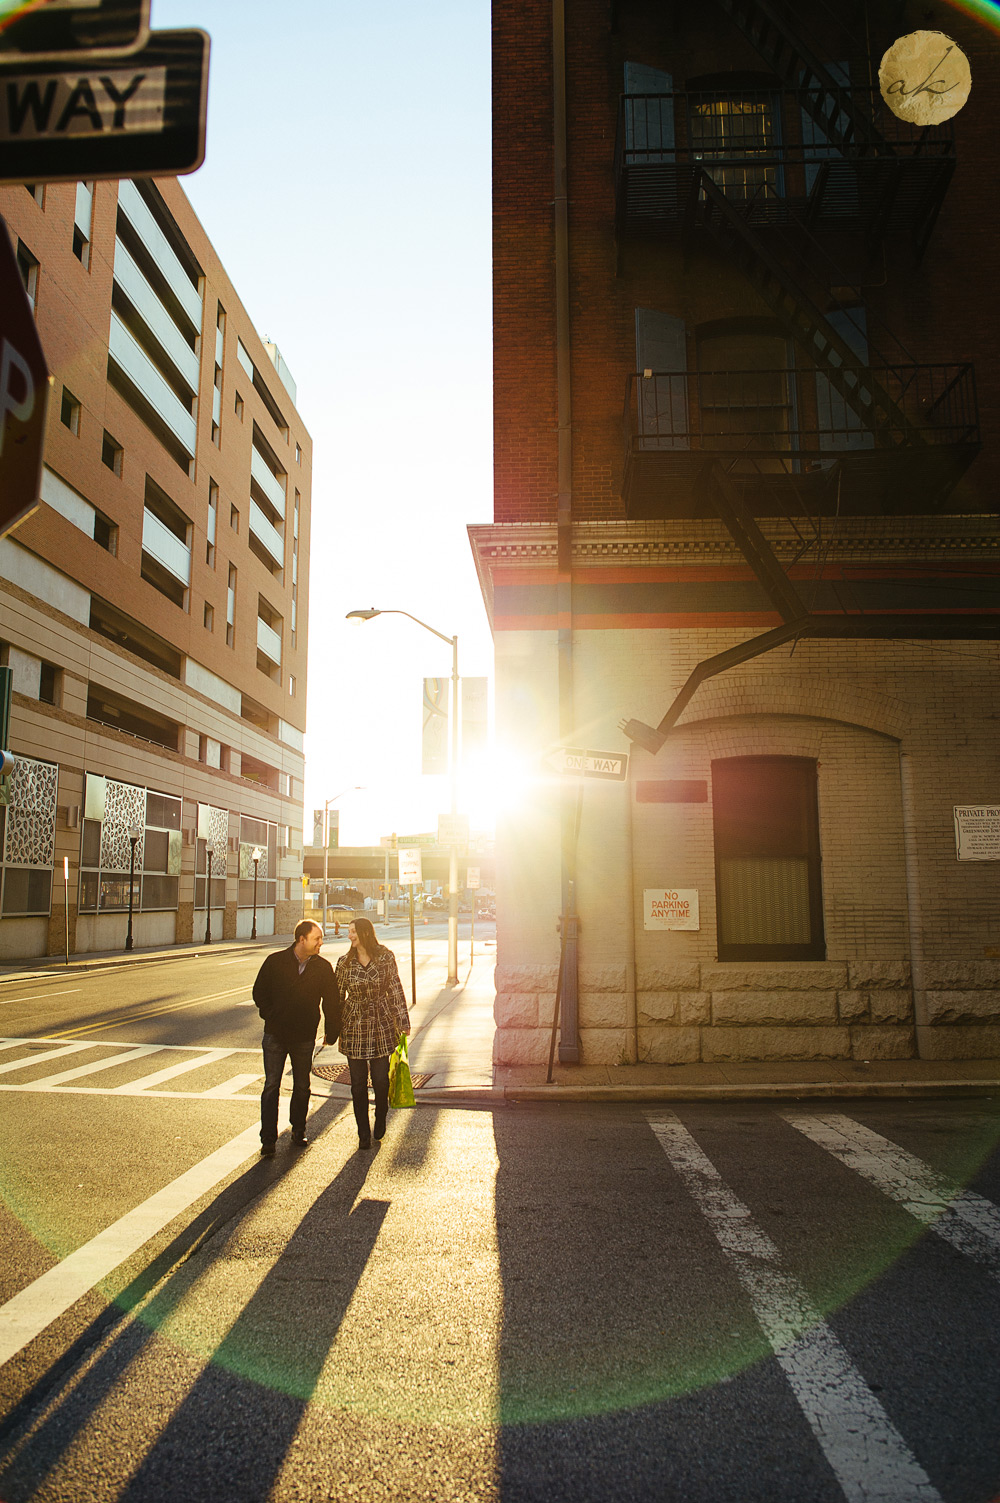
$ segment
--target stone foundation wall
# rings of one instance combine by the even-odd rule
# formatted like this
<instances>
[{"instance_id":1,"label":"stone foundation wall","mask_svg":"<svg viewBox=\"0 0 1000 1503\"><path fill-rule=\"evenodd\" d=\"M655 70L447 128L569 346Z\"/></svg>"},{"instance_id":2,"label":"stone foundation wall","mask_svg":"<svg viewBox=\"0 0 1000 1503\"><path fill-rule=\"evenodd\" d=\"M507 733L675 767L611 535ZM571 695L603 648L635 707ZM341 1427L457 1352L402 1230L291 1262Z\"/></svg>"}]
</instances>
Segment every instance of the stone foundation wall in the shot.
<instances>
[{"instance_id":1,"label":"stone foundation wall","mask_svg":"<svg viewBox=\"0 0 1000 1503\"><path fill-rule=\"evenodd\" d=\"M636 969L638 1061L672 1064L719 1061L1000 1057L1000 961L925 963L916 1005L908 961L863 961L757 964L695 962ZM507 1064L543 1063L547 1061L558 966L497 966L494 1061ZM579 1007L581 1064L614 1064L627 1060L630 1046L625 966L581 967Z\"/></svg>"}]
</instances>

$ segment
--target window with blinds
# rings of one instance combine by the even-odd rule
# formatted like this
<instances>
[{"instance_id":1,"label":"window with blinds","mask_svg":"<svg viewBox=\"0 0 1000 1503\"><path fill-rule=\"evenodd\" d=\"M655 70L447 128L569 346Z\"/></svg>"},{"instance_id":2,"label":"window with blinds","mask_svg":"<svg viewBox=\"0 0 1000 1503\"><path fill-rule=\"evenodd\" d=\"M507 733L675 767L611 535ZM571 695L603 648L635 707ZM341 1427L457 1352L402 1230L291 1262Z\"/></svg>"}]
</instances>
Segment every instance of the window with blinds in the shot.
<instances>
[{"instance_id":1,"label":"window with blinds","mask_svg":"<svg viewBox=\"0 0 1000 1503\"><path fill-rule=\"evenodd\" d=\"M747 757L714 761L712 769L716 874L718 955L720 960L825 959L817 802L817 765L814 760L786 757Z\"/></svg>"}]
</instances>

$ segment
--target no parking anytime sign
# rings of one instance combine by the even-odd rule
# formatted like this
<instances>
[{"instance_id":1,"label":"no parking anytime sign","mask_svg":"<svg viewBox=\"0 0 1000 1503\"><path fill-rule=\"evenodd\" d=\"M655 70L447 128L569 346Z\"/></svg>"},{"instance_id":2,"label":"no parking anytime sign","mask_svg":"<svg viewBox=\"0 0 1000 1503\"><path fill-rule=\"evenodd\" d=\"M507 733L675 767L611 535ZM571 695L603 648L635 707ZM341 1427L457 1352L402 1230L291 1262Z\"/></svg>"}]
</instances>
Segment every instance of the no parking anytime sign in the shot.
<instances>
[{"instance_id":1,"label":"no parking anytime sign","mask_svg":"<svg viewBox=\"0 0 1000 1503\"><path fill-rule=\"evenodd\" d=\"M698 889L644 889L644 930L696 930L700 929Z\"/></svg>"}]
</instances>

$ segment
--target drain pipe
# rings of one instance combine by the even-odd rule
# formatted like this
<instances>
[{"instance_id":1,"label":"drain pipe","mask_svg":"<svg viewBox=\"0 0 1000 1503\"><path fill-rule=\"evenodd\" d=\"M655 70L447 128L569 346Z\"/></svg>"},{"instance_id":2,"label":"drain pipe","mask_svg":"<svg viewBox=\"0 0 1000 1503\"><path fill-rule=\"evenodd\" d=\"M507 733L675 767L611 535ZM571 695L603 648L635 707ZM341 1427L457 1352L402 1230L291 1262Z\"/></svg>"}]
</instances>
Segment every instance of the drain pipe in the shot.
<instances>
[{"instance_id":1,"label":"drain pipe","mask_svg":"<svg viewBox=\"0 0 1000 1503\"><path fill-rule=\"evenodd\" d=\"M575 724L573 683L572 470L571 347L570 320L565 13L565 0L553 0L554 220L556 318L556 364L558 415L557 488L557 639L559 731L564 744L573 744ZM578 999L578 923L576 911L576 876L578 833L577 797L571 781L567 779L562 793L561 930L563 949L559 1062L579 1062Z\"/></svg>"},{"instance_id":2,"label":"drain pipe","mask_svg":"<svg viewBox=\"0 0 1000 1503\"><path fill-rule=\"evenodd\" d=\"M924 935L915 816L917 804L911 755L901 750L899 758L908 926L908 943L916 1036L917 1058L923 1057L921 1045L925 1029L929 1026L924 953Z\"/></svg>"}]
</instances>

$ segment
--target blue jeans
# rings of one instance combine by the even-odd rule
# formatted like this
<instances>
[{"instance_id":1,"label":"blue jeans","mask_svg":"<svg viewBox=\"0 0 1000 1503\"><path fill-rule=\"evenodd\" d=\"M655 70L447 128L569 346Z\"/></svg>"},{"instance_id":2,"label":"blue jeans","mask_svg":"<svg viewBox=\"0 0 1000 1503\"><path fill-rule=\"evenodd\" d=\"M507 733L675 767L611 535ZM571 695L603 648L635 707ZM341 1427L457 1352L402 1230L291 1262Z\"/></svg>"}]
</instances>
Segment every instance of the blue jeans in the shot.
<instances>
[{"instance_id":1,"label":"blue jeans","mask_svg":"<svg viewBox=\"0 0 1000 1503\"><path fill-rule=\"evenodd\" d=\"M291 1059L293 1078L290 1112L291 1127L294 1133L304 1133L310 1095L310 1073L315 1041L310 1039L286 1043L265 1031L262 1042L265 1082L261 1095L261 1126L260 1135L262 1144L273 1144L277 1137L278 1104L281 1081L287 1057Z\"/></svg>"}]
</instances>

